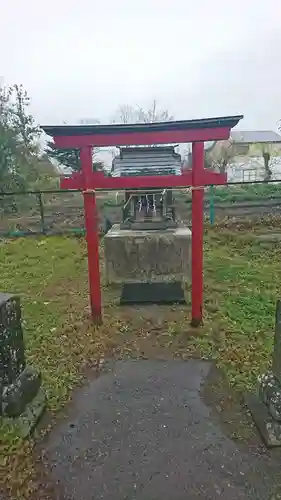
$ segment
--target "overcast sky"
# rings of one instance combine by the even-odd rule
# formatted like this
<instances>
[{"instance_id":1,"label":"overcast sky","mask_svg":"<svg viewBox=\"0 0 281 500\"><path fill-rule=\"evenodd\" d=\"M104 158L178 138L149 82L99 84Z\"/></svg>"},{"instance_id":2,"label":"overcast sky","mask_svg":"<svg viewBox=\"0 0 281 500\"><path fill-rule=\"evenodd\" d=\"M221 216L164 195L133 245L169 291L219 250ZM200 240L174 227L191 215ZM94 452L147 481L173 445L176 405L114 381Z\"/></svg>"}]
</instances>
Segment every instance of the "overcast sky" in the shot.
<instances>
[{"instance_id":1,"label":"overcast sky","mask_svg":"<svg viewBox=\"0 0 281 500\"><path fill-rule=\"evenodd\" d=\"M115 110L121 103L147 105L154 99L178 119L198 118L234 114L245 114L240 129L276 129L281 115L281 0L237 0L230 2L219 0L52 0L38 2L34 0L0 0L1 11L0 24L0 76L8 83L23 83L32 98L32 109L38 123L76 122L81 118L99 118L105 123L110 121Z\"/></svg>"}]
</instances>

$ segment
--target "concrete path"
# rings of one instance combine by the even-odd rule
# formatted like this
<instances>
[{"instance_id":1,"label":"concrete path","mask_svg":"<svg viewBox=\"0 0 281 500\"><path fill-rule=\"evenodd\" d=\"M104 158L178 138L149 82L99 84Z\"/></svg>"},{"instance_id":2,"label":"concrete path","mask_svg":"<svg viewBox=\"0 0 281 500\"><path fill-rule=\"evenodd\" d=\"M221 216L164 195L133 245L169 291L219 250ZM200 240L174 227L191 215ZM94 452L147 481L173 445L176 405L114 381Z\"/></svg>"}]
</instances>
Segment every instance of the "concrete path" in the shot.
<instances>
[{"instance_id":1,"label":"concrete path","mask_svg":"<svg viewBox=\"0 0 281 500\"><path fill-rule=\"evenodd\" d=\"M192 360L186 361L117 361L108 371L79 392L71 410L69 419L55 428L51 435L46 448L52 482L57 482L63 493L62 497L68 500L187 500L199 499L210 500L220 498L227 500L252 500L278 498L274 496L280 472L280 465L271 462L269 458L238 449L237 445L222 433L219 423L212 418L210 410L201 399L200 388L210 369L210 363Z\"/></svg>"}]
</instances>

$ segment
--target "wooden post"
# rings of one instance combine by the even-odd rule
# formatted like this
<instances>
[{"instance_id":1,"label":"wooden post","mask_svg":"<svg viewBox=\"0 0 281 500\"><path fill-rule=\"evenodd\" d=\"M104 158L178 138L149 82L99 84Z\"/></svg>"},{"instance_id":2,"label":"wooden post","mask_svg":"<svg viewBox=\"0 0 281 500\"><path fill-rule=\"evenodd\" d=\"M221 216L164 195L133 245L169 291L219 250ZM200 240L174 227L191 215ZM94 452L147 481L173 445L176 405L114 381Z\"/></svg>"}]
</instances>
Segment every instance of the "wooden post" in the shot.
<instances>
[{"instance_id":1,"label":"wooden post","mask_svg":"<svg viewBox=\"0 0 281 500\"><path fill-rule=\"evenodd\" d=\"M202 182L204 166L204 142L196 142L192 144L192 175L193 179L192 186L192 265L192 314L191 325L197 327L202 324L203 304L203 242L204 220L204 188L200 183Z\"/></svg>"},{"instance_id":2,"label":"wooden post","mask_svg":"<svg viewBox=\"0 0 281 500\"><path fill-rule=\"evenodd\" d=\"M84 179L84 193L83 191L84 201L85 225L86 233L88 260L89 290L90 296L90 303L92 319L95 324L101 324L102 320L101 305L101 292L100 281L99 258L99 237L98 218L96 206L96 198L95 191L90 188L90 181L92 170L92 146L84 146L80 151L81 166Z\"/></svg>"},{"instance_id":3,"label":"wooden post","mask_svg":"<svg viewBox=\"0 0 281 500\"><path fill-rule=\"evenodd\" d=\"M37 194L38 204L39 202L40 218L42 234L45 234L46 232L45 223L44 210L44 206L42 198L42 194L41 192Z\"/></svg>"},{"instance_id":4,"label":"wooden post","mask_svg":"<svg viewBox=\"0 0 281 500\"><path fill-rule=\"evenodd\" d=\"M214 202L215 190L214 185L211 185L210 187L209 194L210 192L209 208L209 212L210 224L213 225L215 221L215 209Z\"/></svg>"}]
</instances>

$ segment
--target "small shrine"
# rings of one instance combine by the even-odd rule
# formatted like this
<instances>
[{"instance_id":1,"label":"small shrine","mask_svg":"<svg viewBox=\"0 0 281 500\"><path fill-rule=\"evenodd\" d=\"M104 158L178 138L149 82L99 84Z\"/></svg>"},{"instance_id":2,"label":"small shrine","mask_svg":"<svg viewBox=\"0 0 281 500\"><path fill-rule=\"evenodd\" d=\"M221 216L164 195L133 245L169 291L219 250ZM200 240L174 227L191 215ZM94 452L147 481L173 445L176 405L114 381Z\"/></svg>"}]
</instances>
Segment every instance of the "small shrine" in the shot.
<instances>
[{"instance_id":1,"label":"small shrine","mask_svg":"<svg viewBox=\"0 0 281 500\"><path fill-rule=\"evenodd\" d=\"M125 202L122 211L120 229L160 229L173 228L177 226L175 215L175 209L172 189L160 188L154 189L138 189L133 191L125 190ZM175 152L175 146L155 146L153 147L138 147L120 148L120 154L114 158L111 172L113 177L128 176L146 176L181 175L181 155Z\"/></svg>"},{"instance_id":2,"label":"small shrine","mask_svg":"<svg viewBox=\"0 0 281 500\"><path fill-rule=\"evenodd\" d=\"M185 302L184 288L190 288L191 272L191 230L177 219L172 189L158 187L154 189L125 190L125 200L121 215L121 224L115 224L105 236L104 243L106 278L108 284L118 283L124 285L122 290L121 303L181 303ZM159 176L159 186L161 186L161 175L181 175L181 156L175 152L175 146L154 146L146 147L120 148L120 154L113 160L112 175L116 177L129 176Z\"/></svg>"},{"instance_id":3,"label":"small shrine","mask_svg":"<svg viewBox=\"0 0 281 500\"><path fill-rule=\"evenodd\" d=\"M177 227L174 198L172 196L172 190L166 189L156 189L152 191L139 189L141 190L126 193L126 200L122 209L120 229L144 229L148 230L153 229L165 229Z\"/></svg>"}]
</instances>

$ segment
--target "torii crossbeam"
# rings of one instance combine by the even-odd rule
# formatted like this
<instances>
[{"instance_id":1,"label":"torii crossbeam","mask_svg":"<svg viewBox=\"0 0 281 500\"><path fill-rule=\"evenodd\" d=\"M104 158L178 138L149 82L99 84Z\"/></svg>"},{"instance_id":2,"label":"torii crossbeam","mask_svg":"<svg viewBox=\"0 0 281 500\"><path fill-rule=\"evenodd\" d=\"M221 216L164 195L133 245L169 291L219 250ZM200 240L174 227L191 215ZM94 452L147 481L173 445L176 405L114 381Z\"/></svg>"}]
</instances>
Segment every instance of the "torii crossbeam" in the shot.
<instances>
[{"instance_id":1,"label":"torii crossbeam","mask_svg":"<svg viewBox=\"0 0 281 500\"><path fill-rule=\"evenodd\" d=\"M100 283L99 254L99 233L95 189L116 190L144 188L163 188L192 187L192 307L191 322L192 326L198 326L202 323L203 307L203 251L204 207L204 185L221 185L226 183L226 174L215 173L204 168L204 141L228 140L230 131L244 116L234 116L194 120L165 122L147 124L56 126L41 126L46 133L53 137L56 148L75 149L80 149L81 171L73 173L71 177L62 177L60 186L64 189L78 189L83 192L84 202L85 223L88 254L88 265L90 300L92 319L97 324L102 323L102 307ZM106 176L101 172L93 172L92 161L92 148L103 146L129 146L144 145L189 143L192 142L192 169L182 175L122 177L116 178Z\"/></svg>"}]
</instances>

